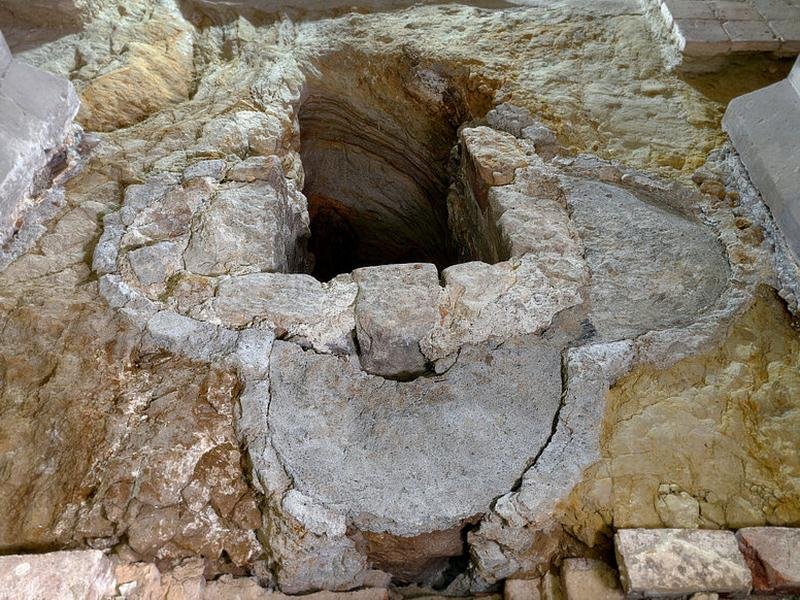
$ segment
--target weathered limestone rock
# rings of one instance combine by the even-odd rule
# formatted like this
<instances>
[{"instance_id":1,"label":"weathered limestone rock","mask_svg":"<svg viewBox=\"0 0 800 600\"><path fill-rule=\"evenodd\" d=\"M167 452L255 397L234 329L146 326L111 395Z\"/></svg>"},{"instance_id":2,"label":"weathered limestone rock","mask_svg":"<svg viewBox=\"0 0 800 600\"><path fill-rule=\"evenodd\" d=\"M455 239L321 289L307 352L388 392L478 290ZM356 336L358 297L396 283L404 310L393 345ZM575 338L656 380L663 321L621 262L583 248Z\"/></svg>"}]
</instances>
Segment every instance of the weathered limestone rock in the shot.
<instances>
[{"instance_id":1,"label":"weathered limestone rock","mask_svg":"<svg viewBox=\"0 0 800 600\"><path fill-rule=\"evenodd\" d=\"M353 271L353 278L359 287L355 307L356 335L359 343L361 367L367 372L389 378L405 378L421 374L427 370L427 361L420 347L420 342L432 327L438 316L437 305L440 292L438 273L433 264L411 264L364 268Z\"/></svg>"},{"instance_id":2,"label":"weathered limestone rock","mask_svg":"<svg viewBox=\"0 0 800 600\"><path fill-rule=\"evenodd\" d=\"M496 131L487 127L464 128L460 134L467 160L467 180L473 189L473 193L478 205L482 209L486 207L488 201L486 195L489 187L507 185L514 181L516 170L528 164L524 149L516 138L510 134L500 134Z\"/></svg>"},{"instance_id":3,"label":"weathered limestone rock","mask_svg":"<svg viewBox=\"0 0 800 600\"><path fill-rule=\"evenodd\" d=\"M128 259L132 268L140 283L144 286L164 283L173 274L183 267L182 254L182 248L172 242L161 242L153 245L138 248L128 253Z\"/></svg>"},{"instance_id":4,"label":"weathered limestone rock","mask_svg":"<svg viewBox=\"0 0 800 600\"><path fill-rule=\"evenodd\" d=\"M156 566L151 563L120 563L115 566L114 571L117 584L117 593L127 600L159 600L162 596L161 574Z\"/></svg>"},{"instance_id":5,"label":"weathered limestone rock","mask_svg":"<svg viewBox=\"0 0 800 600\"><path fill-rule=\"evenodd\" d=\"M210 204L203 210L193 227L192 236L185 253L184 258L187 270L197 274L208 275L230 274L237 275L255 272L279 272L289 270L294 264L294 251L298 238L307 236L307 227L299 216L294 213L287 193L266 182L246 184L236 183L225 184L219 188Z\"/></svg>"},{"instance_id":6,"label":"weathered limestone rock","mask_svg":"<svg viewBox=\"0 0 800 600\"><path fill-rule=\"evenodd\" d=\"M800 171L794 157L798 147L797 141L800 136L800 58L787 79L752 93L736 98L730 102L722 122L723 127L730 136L753 182L759 190L796 257L800 257Z\"/></svg>"},{"instance_id":7,"label":"weathered limestone rock","mask_svg":"<svg viewBox=\"0 0 800 600\"><path fill-rule=\"evenodd\" d=\"M732 597L743 597L750 593L752 581L750 571L741 554L734 533L727 531L666 529L661 530L623 529L615 535L615 546L620 574L628 598L668 598L700 592L713 592L726 594Z\"/></svg>"},{"instance_id":8,"label":"weathered limestone rock","mask_svg":"<svg viewBox=\"0 0 800 600\"><path fill-rule=\"evenodd\" d=\"M564 592L567 600L582 600L591 598L597 600L624 600L624 595L618 580L616 571L602 561L582 558L570 558L564 560L561 567L561 573Z\"/></svg>"},{"instance_id":9,"label":"weathered limestone rock","mask_svg":"<svg viewBox=\"0 0 800 600\"><path fill-rule=\"evenodd\" d=\"M23 598L62 598L66 600L103 600L115 592L115 579L111 562L98 550L54 552L48 554L0 556L0 598L9 600Z\"/></svg>"},{"instance_id":10,"label":"weathered limestone rock","mask_svg":"<svg viewBox=\"0 0 800 600\"><path fill-rule=\"evenodd\" d=\"M155 113L189 98L194 88L194 37L190 27L170 14L155 18L141 19L135 31L127 33L128 38L115 46L116 56L87 82L80 91L81 105L78 119L85 129L92 131L110 131L135 125ZM135 17L137 7L144 14L151 11L151 0L134 0L141 6L132 5L127 8ZM112 8L106 3L93 0L98 6L98 12ZM95 52L92 48L86 53L90 56Z\"/></svg>"},{"instance_id":11,"label":"weathered limestone rock","mask_svg":"<svg viewBox=\"0 0 800 600\"><path fill-rule=\"evenodd\" d=\"M800 594L800 529L775 527L752 527L740 529L736 535L741 550L752 572L754 592L764 594Z\"/></svg>"},{"instance_id":12,"label":"weathered limestone rock","mask_svg":"<svg viewBox=\"0 0 800 600\"><path fill-rule=\"evenodd\" d=\"M652 365L642 365L618 380L608 393L603 435L599 441L601 461L586 473L584 482L577 486L563 507L573 532L596 544L597 531L610 531L612 522L620 527L674 527L694 523L706 528L733 528L769 524L782 525L794 523L800 516L800 505L795 490L800 476L800 461L790 434L783 432L785 427L800 427L795 406L800 388L800 342L782 303L768 291L734 322L722 346L708 348L665 369ZM679 454L672 450L677 444L684 450ZM739 399L733 405L726 400L731 397Z\"/></svg>"},{"instance_id":13,"label":"weathered limestone rock","mask_svg":"<svg viewBox=\"0 0 800 600\"><path fill-rule=\"evenodd\" d=\"M366 262L393 262L413 244L425 250L423 261L447 268L447 161L459 127L487 112L496 96L535 111L573 153L591 150L676 177L690 173L722 137L715 123L720 105L663 70L635 1L584 3L566 1L507 10L458 4L299 22L237 19L187 21L166 1L130 18L114 3L111 24L97 19L86 32L34 47L25 58L61 69L95 96L91 117L107 132L86 175L70 185L69 208L35 249L0 274L2 440L0 502L3 544L93 544L130 557L171 563L202 555L209 559L163 573L178 595L200 597L208 575L248 570L272 573L283 593L386 585L391 576L427 579L464 565L463 530L470 529L469 571L457 577L461 595L506 575L532 576L559 556L576 555L563 539L595 542L628 498L634 499L628 518L707 519L717 489L726 489L724 507L746 494L752 507L777 507L770 518L792 518L792 495L772 480L752 494L729 467L702 488L684 483L662 495L672 464L645 442L686 422L686 416L642 413L647 429L632 429L658 477L602 497L630 473L612 471L642 457L621 444L606 457L599 450L608 387L638 364L662 371L678 359L718 346L756 282L775 283L751 244L752 269L747 278L733 265L717 295L719 261L737 263L729 212L702 204L706 235L692 222L694 201L623 182L621 169L605 163L588 175L579 170L585 159L555 159L551 165L532 155L538 133L515 138L484 128L489 147L505 139L514 167L514 183L490 187L472 233L494 252L469 256L470 266L455 266L446 298L436 307L444 342L424 355L434 368L413 382L393 381L364 373L353 342L357 285L349 274L323 284L306 275L262 272L199 274L169 267L150 280L135 252L161 243L183 248L218 192L239 186L284 190L298 220L332 206L326 187L347 201L372 201L356 222L379 225L366 247L392 250ZM595 326L584 318L592 284L602 289L630 267L660 284L608 313L630 311L634 327L618 320L602 331L607 344L591 344ZM570 178L608 183L631 193L627 230L609 241L616 217L604 221L602 194L578 231L564 185ZM603 500L580 518L564 517L568 531L548 517L593 460L603 460L584 497ZM634 226L642 203L658 216L665 205L679 206L675 231L666 223L647 236ZM770 360L774 395L792 367L783 329ZM706 268L714 280L706 286L690 270L674 275L658 272L662 244L665 255ZM253 229L218 246L222 262L261 246ZM790 410L761 422L765 437L789 448ZM618 420L615 404L607 427L626 431L626 422L642 425L636 412ZM672 372L668 398L680 398L687 383ZM699 442L685 459L692 467L708 455ZM644 387L626 401L637 408L652 395ZM734 413L728 423L739 434L748 414ZM305 174L312 208L300 197ZM271 177L271 163L281 165L280 182ZM548 575L547 597L561 579ZM647 249L641 265L634 261L639 245ZM85 262L94 247L95 273ZM717 405L687 402L694 411ZM249 217L241 201L231 212ZM717 254L708 239L721 239Z\"/></svg>"}]
</instances>

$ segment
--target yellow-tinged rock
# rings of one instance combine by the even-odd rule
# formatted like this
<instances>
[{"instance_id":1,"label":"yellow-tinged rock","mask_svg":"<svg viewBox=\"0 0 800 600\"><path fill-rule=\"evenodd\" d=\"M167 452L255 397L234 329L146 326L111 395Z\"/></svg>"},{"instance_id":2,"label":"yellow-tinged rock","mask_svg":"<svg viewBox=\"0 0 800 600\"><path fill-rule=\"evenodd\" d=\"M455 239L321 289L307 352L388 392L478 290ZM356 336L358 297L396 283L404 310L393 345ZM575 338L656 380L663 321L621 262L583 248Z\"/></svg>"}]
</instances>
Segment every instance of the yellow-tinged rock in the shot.
<instances>
[{"instance_id":1,"label":"yellow-tinged rock","mask_svg":"<svg viewBox=\"0 0 800 600\"><path fill-rule=\"evenodd\" d=\"M81 106L78 119L85 129L93 131L109 131L134 125L151 115L188 98L191 93L194 78L192 33L188 30L158 21L147 23L148 31L142 33L143 41L131 41L128 45L128 51L123 65L94 79L81 90Z\"/></svg>"},{"instance_id":2,"label":"yellow-tinged rock","mask_svg":"<svg viewBox=\"0 0 800 600\"><path fill-rule=\"evenodd\" d=\"M800 353L800 337L781 302L771 294L764 294L734 325L727 339L718 350L699 357L684 359L663 372L644 365L620 380L609 392L602 442L602 461L589 469L586 476L565 504L565 521L578 537L590 544L598 543L602 520L605 527L675 527L734 528L764 524L783 525L800 523Z\"/></svg>"}]
</instances>

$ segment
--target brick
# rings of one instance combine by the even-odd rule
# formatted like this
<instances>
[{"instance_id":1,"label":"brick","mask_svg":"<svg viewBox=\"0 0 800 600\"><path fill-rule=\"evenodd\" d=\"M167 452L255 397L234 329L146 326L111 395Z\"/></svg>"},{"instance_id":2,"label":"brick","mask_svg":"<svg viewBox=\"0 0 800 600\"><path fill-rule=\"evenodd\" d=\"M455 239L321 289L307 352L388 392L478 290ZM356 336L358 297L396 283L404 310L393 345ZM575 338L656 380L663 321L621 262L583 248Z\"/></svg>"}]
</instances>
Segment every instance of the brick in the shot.
<instances>
[{"instance_id":1,"label":"brick","mask_svg":"<svg viewBox=\"0 0 800 600\"><path fill-rule=\"evenodd\" d=\"M753 4L757 11L767 20L800 19L800 7L791 5L784 0L753 0Z\"/></svg>"},{"instance_id":2,"label":"brick","mask_svg":"<svg viewBox=\"0 0 800 600\"><path fill-rule=\"evenodd\" d=\"M766 594L800 594L800 529L777 527L753 527L739 530L736 535L740 546L753 575L753 585L756 592Z\"/></svg>"},{"instance_id":3,"label":"brick","mask_svg":"<svg viewBox=\"0 0 800 600\"><path fill-rule=\"evenodd\" d=\"M687 19L685 20L676 20L673 26L673 34L677 41L679 49L687 56L711 56L729 53L731 45L730 38L719 22L712 20Z\"/></svg>"},{"instance_id":4,"label":"brick","mask_svg":"<svg viewBox=\"0 0 800 600\"><path fill-rule=\"evenodd\" d=\"M728 1L712 1L710 4L715 16L722 21L764 21L759 13L753 6L746 2Z\"/></svg>"},{"instance_id":5,"label":"brick","mask_svg":"<svg viewBox=\"0 0 800 600\"><path fill-rule=\"evenodd\" d=\"M774 33L781 41L780 51L790 53L800 53L800 19L788 19L784 20L775 20L769 21L769 26Z\"/></svg>"},{"instance_id":6,"label":"brick","mask_svg":"<svg viewBox=\"0 0 800 600\"><path fill-rule=\"evenodd\" d=\"M630 599L679 597L701 592L713 592L736 597L748 595L751 587L751 573L739 549L737 540L732 532L726 531L687 529L629 529L618 531L615 537L615 549L624 590Z\"/></svg>"},{"instance_id":7,"label":"brick","mask_svg":"<svg viewBox=\"0 0 800 600\"><path fill-rule=\"evenodd\" d=\"M723 24L724 28L728 34L731 40L731 51L738 52L746 51L750 52L767 51L774 51L779 49L780 45L780 41L765 22L738 21L730 21Z\"/></svg>"}]
</instances>

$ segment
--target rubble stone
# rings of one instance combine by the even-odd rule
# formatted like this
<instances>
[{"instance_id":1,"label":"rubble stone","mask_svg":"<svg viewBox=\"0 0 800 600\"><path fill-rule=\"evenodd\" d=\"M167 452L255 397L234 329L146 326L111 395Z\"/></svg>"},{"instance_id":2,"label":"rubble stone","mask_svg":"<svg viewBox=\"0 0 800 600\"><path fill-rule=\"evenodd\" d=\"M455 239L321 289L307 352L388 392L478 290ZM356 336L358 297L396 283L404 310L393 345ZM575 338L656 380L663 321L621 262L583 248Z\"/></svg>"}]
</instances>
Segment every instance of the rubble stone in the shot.
<instances>
[{"instance_id":1,"label":"rubble stone","mask_svg":"<svg viewBox=\"0 0 800 600\"><path fill-rule=\"evenodd\" d=\"M355 308L356 333L360 350L359 355L363 369L372 374L393 378L402 378L421 374L427 370L427 361L420 347L420 342L433 326L438 316L437 307L440 290L438 272L433 264L411 264L364 268L353 271L353 278L359 287Z\"/></svg>"}]
</instances>

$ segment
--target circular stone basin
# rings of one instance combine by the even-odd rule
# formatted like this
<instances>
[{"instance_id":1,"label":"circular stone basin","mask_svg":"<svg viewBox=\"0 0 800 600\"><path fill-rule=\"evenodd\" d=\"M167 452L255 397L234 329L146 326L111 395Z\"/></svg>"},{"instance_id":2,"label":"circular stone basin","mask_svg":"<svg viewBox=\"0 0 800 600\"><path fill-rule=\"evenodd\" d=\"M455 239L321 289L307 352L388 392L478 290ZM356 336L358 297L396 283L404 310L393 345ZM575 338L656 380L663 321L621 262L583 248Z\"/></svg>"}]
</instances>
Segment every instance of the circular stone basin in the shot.
<instances>
[{"instance_id":1,"label":"circular stone basin","mask_svg":"<svg viewBox=\"0 0 800 600\"><path fill-rule=\"evenodd\" d=\"M399 383L361 372L357 361L302 350L294 343L276 342L270 363L271 393L269 415L273 444L298 490L347 515L358 528L404 536L453 527L472 516L486 511L496 497L508 491L548 440L561 395L560 352L563 341L539 339L535 340L510 340L497 349L464 347L455 365L445 375Z\"/></svg>"}]
</instances>

